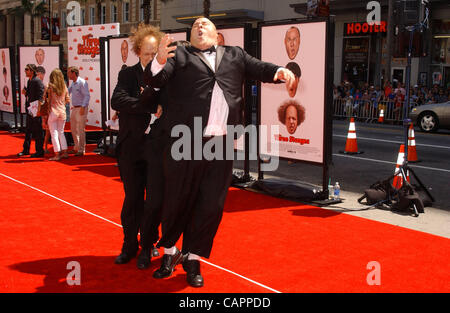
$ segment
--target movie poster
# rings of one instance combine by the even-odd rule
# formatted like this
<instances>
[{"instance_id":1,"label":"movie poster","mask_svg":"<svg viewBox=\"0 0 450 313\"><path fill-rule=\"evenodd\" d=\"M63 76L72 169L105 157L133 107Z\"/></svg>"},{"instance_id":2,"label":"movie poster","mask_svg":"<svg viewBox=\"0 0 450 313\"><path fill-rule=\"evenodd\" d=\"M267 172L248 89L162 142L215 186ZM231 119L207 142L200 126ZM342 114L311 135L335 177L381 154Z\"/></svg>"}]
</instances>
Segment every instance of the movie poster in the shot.
<instances>
[{"instance_id":1,"label":"movie poster","mask_svg":"<svg viewBox=\"0 0 450 313\"><path fill-rule=\"evenodd\" d=\"M120 70L128 66L132 66L139 62L138 56L132 51L132 47L130 41L128 37L123 37L119 38L113 38L109 39L109 45L108 50L109 58L109 91L107 107L109 108L109 114L108 119L111 119L114 115L116 111L111 108L111 98L114 90L117 84L119 74ZM118 127L112 126L111 125L111 129L119 130Z\"/></svg>"},{"instance_id":2,"label":"movie poster","mask_svg":"<svg viewBox=\"0 0 450 313\"><path fill-rule=\"evenodd\" d=\"M2 74L0 80L0 111L14 113L13 98L13 91L16 89L13 89L13 78L11 72L11 63L10 48L0 48L1 63L0 63Z\"/></svg>"},{"instance_id":3,"label":"movie poster","mask_svg":"<svg viewBox=\"0 0 450 313\"><path fill-rule=\"evenodd\" d=\"M43 80L44 86L48 85L50 73L55 69L60 67L60 60L61 46L19 46L19 67L18 71L20 82L19 80L20 90L20 100L21 106L20 113L26 113L25 106L25 96L22 92L27 85L28 79L25 74L25 68L27 64L35 64L36 67L41 66L45 69L44 82Z\"/></svg>"},{"instance_id":4,"label":"movie poster","mask_svg":"<svg viewBox=\"0 0 450 313\"><path fill-rule=\"evenodd\" d=\"M114 115L116 111L111 108L111 98L118 81L118 77L120 70L127 66L133 66L139 62L139 58L132 50L132 46L129 37L122 37L118 38L110 38L109 41L108 51L109 69L108 75L109 79L109 91L107 107L109 111L109 116L107 116L107 119L111 119ZM171 33L175 40L186 40L186 32L175 33ZM116 130L120 128L115 125L111 125L110 128Z\"/></svg>"},{"instance_id":5,"label":"movie poster","mask_svg":"<svg viewBox=\"0 0 450 313\"><path fill-rule=\"evenodd\" d=\"M100 68L100 43L99 38L120 34L120 23L111 23L109 24L104 24L81 26L68 27L68 66L78 66L80 73L80 77L86 80L88 84L90 92L90 96L89 109L87 117L87 125L101 128L101 91Z\"/></svg>"},{"instance_id":6,"label":"movie poster","mask_svg":"<svg viewBox=\"0 0 450 313\"><path fill-rule=\"evenodd\" d=\"M307 23L270 26L262 26L261 31L261 59L288 68L294 73L296 80L294 88L287 90L286 84L261 84L261 126L266 126L267 131L267 141L260 144L266 149L260 153L267 151L270 156L279 153L280 157L323 164L324 154L323 147L324 143L325 69L326 23L322 22ZM279 125L279 133L270 132L271 125ZM272 152L270 147L278 145L278 152Z\"/></svg>"},{"instance_id":7,"label":"movie poster","mask_svg":"<svg viewBox=\"0 0 450 313\"><path fill-rule=\"evenodd\" d=\"M176 32L170 33L172 32L166 32L170 34L170 36L174 38L174 41L183 40L181 41L186 41L187 39L187 35L186 31L182 31L184 32Z\"/></svg>"}]
</instances>

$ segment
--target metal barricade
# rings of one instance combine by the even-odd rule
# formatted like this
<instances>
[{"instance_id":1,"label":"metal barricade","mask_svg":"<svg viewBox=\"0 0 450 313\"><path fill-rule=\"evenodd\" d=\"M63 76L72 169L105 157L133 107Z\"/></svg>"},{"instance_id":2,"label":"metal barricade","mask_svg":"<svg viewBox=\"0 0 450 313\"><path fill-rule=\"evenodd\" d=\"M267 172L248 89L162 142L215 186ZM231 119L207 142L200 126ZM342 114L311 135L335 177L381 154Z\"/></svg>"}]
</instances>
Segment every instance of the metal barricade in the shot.
<instances>
[{"instance_id":1,"label":"metal barricade","mask_svg":"<svg viewBox=\"0 0 450 313\"><path fill-rule=\"evenodd\" d=\"M344 119L352 117L359 121L369 123L377 122L380 116L381 109L383 110L384 122L395 123L402 123L404 115L404 110L403 110L405 101L396 103L392 100L375 101L371 100L337 99L333 99L333 117L339 119ZM410 101L410 109L419 105L414 101Z\"/></svg>"}]
</instances>

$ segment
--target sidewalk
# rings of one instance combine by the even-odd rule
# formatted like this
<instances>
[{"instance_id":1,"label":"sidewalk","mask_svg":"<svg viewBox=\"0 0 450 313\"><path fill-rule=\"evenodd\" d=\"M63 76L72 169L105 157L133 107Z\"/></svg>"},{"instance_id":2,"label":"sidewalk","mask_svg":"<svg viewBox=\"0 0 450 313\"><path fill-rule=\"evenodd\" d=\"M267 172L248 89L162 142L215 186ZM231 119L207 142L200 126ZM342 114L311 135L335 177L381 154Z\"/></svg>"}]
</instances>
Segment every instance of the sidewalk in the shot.
<instances>
[{"instance_id":1,"label":"sidewalk","mask_svg":"<svg viewBox=\"0 0 450 313\"><path fill-rule=\"evenodd\" d=\"M366 209L368 206L360 204L357 200L362 196L362 194L341 190L341 195L342 203L334 204L326 206L322 206L321 208L335 211L341 213L360 217L415 230L443 237L450 238L450 212L436 208L429 207L425 207L424 212L417 217L406 214L374 208ZM250 172L250 175L255 178L258 177L256 172ZM264 178L280 178L275 176L270 176L266 174ZM241 169L234 169L238 171Z\"/></svg>"}]
</instances>

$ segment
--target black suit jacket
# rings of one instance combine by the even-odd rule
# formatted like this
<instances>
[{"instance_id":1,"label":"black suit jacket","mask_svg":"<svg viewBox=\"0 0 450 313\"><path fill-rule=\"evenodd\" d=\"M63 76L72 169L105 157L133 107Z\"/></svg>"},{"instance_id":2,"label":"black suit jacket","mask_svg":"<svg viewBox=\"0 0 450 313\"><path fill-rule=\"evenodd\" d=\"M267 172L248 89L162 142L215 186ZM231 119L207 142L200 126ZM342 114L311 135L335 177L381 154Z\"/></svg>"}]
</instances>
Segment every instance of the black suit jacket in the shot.
<instances>
[{"instance_id":1,"label":"black suit jacket","mask_svg":"<svg viewBox=\"0 0 450 313\"><path fill-rule=\"evenodd\" d=\"M158 93L152 87L146 87L143 78L143 70L139 61L136 65L122 69L119 73L118 80L111 99L111 107L119 113L119 132L116 145L116 152L121 154L121 151L131 157L135 155L138 148L142 148L145 132L150 122L151 114L156 112L158 101ZM141 87L145 89L141 94Z\"/></svg>"},{"instance_id":2,"label":"black suit jacket","mask_svg":"<svg viewBox=\"0 0 450 313\"><path fill-rule=\"evenodd\" d=\"M273 82L273 78L279 66L270 63L264 62L252 57L239 47L223 46L218 46L216 53L216 70L211 69L209 63L204 57L202 53L197 52L191 47L177 46L174 58L169 58L163 70L153 77L150 63L146 68L144 74L145 81L152 87L159 88L166 86L168 95L167 106L162 108L165 115L165 127L170 128L177 124L184 124L192 128L194 117L202 117L202 127L204 128L208 121L213 87L216 81L223 92L229 108L229 112L227 124L232 125L242 124L244 104L242 92L242 87L245 79L266 82Z\"/></svg>"},{"instance_id":3,"label":"black suit jacket","mask_svg":"<svg viewBox=\"0 0 450 313\"><path fill-rule=\"evenodd\" d=\"M26 90L26 101L25 106L27 110L31 102L33 102L37 100L41 100L43 99L44 91L44 85L42 81L36 76L32 77L34 78L28 80Z\"/></svg>"}]
</instances>

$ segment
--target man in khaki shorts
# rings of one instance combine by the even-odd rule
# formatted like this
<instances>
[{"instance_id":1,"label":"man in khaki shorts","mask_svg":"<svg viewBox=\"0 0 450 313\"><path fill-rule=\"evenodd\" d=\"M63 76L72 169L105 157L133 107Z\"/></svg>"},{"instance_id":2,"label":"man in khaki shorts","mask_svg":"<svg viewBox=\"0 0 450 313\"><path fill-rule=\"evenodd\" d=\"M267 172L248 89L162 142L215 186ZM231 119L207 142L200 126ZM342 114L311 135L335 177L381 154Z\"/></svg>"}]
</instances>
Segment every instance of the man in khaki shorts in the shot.
<instances>
[{"instance_id":1,"label":"man in khaki shorts","mask_svg":"<svg viewBox=\"0 0 450 313\"><path fill-rule=\"evenodd\" d=\"M87 82L79 76L79 69L76 67L69 67L67 71L68 78L73 81L69 88L69 93L71 97L71 108L70 121L71 131L74 143L74 149L68 152L74 154L77 156L82 156L85 152L85 127L88 110L89 101L90 99L89 88Z\"/></svg>"}]
</instances>

